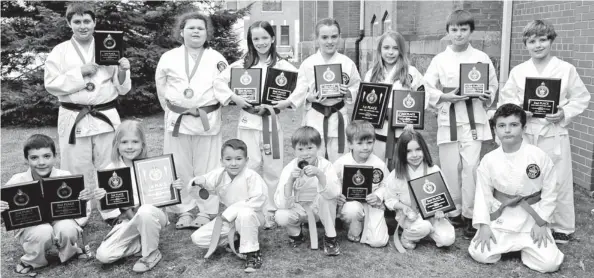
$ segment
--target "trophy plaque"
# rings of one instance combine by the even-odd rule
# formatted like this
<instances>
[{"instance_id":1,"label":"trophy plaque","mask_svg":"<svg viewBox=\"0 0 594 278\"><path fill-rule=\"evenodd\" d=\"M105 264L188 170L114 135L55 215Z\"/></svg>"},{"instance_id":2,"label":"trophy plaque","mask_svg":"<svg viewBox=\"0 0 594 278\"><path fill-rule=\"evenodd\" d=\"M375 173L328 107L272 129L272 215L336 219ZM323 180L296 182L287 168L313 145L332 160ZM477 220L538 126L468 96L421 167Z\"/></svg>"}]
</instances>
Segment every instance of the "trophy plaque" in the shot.
<instances>
[{"instance_id":1,"label":"trophy plaque","mask_svg":"<svg viewBox=\"0 0 594 278\"><path fill-rule=\"evenodd\" d=\"M137 183L137 190L139 197L140 205L145 204L151 204L157 207L164 207L179 204L181 203L180 191L173 188L172 183L177 178L172 154L163 155L134 161L134 171Z\"/></svg>"},{"instance_id":2,"label":"trophy plaque","mask_svg":"<svg viewBox=\"0 0 594 278\"><path fill-rule=\"evenodd\" d=\"M440 171L415 179L409 181L409 190L411 190L412 194L419 209L421 216L425 220L434 216L437 211L442 211L446 213L455 209L455 205Z\"/></svg>"},{"instance_id":3,"label":"trophy plaque","mask_svg":"<svg viewBox=\"0 0 594 278\"><path fill-rule=\"evenodd\" d=\"M97 64L102 65L119 65L119 61L124 55L123 31L113 31L95 30L94 36L95 44L95 60Z\"/></svg>"},{"instance_id":4,"label":"trophy plaque","mask_svg":"<svg viewBox=\"0 0 594 278\"><path fill-rule=\"evenodd\" d=\"M425 97L425 91L393 90L392 119L392 127L404 128L407 124L412 124L415 129L424 129L424 123Z\"/></svg>"},{"instance_id":5,"label":"trophy plaque","mask_svg":"<svg viewBox=\"0 0 594 278\"><path fill-rule=\"evenodd\" d=\"M133 193L134 195L131 170L128 166L121 168L97 171L98 184L99 188L105 189L106 193L105 197L100 200L100 205L102 210L130 207L134 207L134 200Z\"/></svg>"},{"instance_id":6,"label":"trophy plaque","mask_svg":"<svg viewBox=\"0 0 594 278\"><path fill-rule=\"evenodd\" d=\"M273 105L272 101L279 101L286 100L294 90L296 87L298 73L291 71L287 71L274 68L268 68L267 70L265 82L263 92L262 104Z\"/></svg>"},{"instance_id":7,"label":"trophy plaque","mask_svg":"<svg viewBox=\"0 0 594 278\"><path fill-rule=\"evenodd\" d=\"M344 165L343 176L343 183L342 194L346 196L347 201L365 201L366 196L372 193L372 189L374 173L374 169L372 166L356 165L358 166L350 165Z\"/></svg>"},{"instance_id":8,"label":"trophy plaque","mask_svg":"<svg viewBox=\"0 0 594 278\"><path fill-rule=\"evenodd\" d=\"M47 222L46 219L44 211L45 205L41 186L39 181L32 181L23 183L8 185L1 188L1 200L8 203L9 209L3 212L2 215L7 231L33 226Z\"/></svg>"},{"instance_id":9,"label":"trophy plaque","mask_svg":"<svg viewBox=\"0 0 594 278\"><path fill-rule=\"evenodd\" d=\"M560 99L561 79L551 78L536 78L526 77L525 86L523 108L526 111L532 112L534 118L543 118L548 114L553 114L557 113Z\"/></svg>"},{"instance_id":10,"label":"trophy plaque","mask_svg":"<svg viewBox=\"0 0 594 278\"><path fill-rule=\"evenodd\" d=\"M382 129L385 121L385 115L390 99L392 86L388 84L370 83L361 82L353 110L352 120L365 120L371 123L376 128Z\"/></svg>"},{"instance_id":11,"label":"trophy plaque","mask_svg":"<svg viewBox=\"0 0 594 278\"><path fill-rule=\"evenodd\" d=\"M73 176L52 177L43 179L41 183L45 202L49 207L49 220L53 221L65 219L73 219L87 216L86 208L87 202L78 199L81 191L85 189L83 175L77 175Z\"/></svg>"},{"instance_id":12,"label":"trophy plaque","mask_svg":"<svg viewBox=\"0 0 594 278\"><path fill-rule=\"evenodd\" d=\"M340 84L342 84L342 68L341 64L327 64L323 65L318 65L314 66L315 85L318 93L319 97L333 98L342 97L343 95L340 91Z\"/></svg>"},{"instance_id":13,"label":"trophy plaque","mask_svg":"<svg viewBox=\"0 0 594 278\"><path fill-rule=\"evenodd\" d=\"M231 68L231 78L230 83L232 91L237 95L242 97L249 103L253 105L260 105L261 82L262 74L262 69L258 68L252 68L248 69L240 68Z\"/></svg>"},{"instance_id":14,"label":"trophy plaque","mask_svg":"<svg viewBox=\"0 0 594 278\"><path fill-rule=\"evenodd\" d=\"M485 63L460 63L460 82L459 87L461 96L476 97L482 96L489 88L489 64Z\"/></svg>"}]
</instances>

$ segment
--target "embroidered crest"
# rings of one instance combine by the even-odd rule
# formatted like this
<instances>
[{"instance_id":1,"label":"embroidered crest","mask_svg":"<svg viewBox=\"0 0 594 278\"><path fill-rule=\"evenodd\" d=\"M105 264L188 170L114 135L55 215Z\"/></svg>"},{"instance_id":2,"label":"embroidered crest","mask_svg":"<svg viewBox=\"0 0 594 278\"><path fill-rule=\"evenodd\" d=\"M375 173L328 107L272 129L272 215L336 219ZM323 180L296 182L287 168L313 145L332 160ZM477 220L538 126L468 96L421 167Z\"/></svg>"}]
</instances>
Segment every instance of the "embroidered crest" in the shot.
<instances>
[{"instance_id":1,"label":"embroidered crest","mask_svg":"<svg viewBox=\"0 0 594 278\"><path fill-rule=\"evenodd\" d=\"M373 171L373 183L377 184L383 181L384 175L382 170L378 168L374 168Z\"/></svg>"},{"instance_id":2,"label":"embroidered crest","mask_svg":"<svg viewBox=\"0 0 594 278\"><path fill-rule=\"evenodd\" d=\"M220 72L221 72L226 69L227 65L225 62L221 61L217 63L217 68L219 71Z\"/></svg>"},{"instance_id":3,"label":"embroidered crest","mask_svg":"<svg viewBox=\"0 0 594 278\"><path fill-rule=\"evenodd\" d=\"M428 194L431 194L435 192L437 187L436 186L436 185L427 179L426 179L424 184L423 187L423 191Z\"/></svg>"},{"instance_id":4,"label":"embroidered crest","mask_svg":"<svg viewBox=\"0 0 594 278\"><path fill-rule=\"evenodd\" d=\"M548 88L543 81L542 84L536 88L536 95L541 98L542 98L546 97L549 93L549 89Z\"/></svg>"},{"instance_id":5,"label":"embroidered crest","mask_svg":"<svg viewBox=\"0 0 594 278\"><path fill-rule=\"evenodd\" d=\"M13 202L18 206L25 206L29 203L30 199L28 195L19 189L17 192L17 193L13 198Z\"/></svg>"},{"instance_id":6,"label":"embroidered crest","mask_svg":"<svg viewBox=\"0 0 594 278\"><path fill-rule=\"evenodd\" d=\"M323 74L323 78L326 82L330 82L334 80L336 76L335 75L330 69L328 66L326 70Z\"/></svg>"},{"instance_id":7,"label":"embroidered crest","mask_svg":"<svg viewBox=\"0 0 594 278\"><path fill-rule=\"evenodd\" d=\"M162 171L159 169L155 167L149 171L149 178L153 181L157 181L161 179L163 175Z\"/></svg>"},{"instance_id":8,"label":"embroidered crest","mask_svg":"<svg viewBox=\"0 0 594 278\"><path fill-rule=\"evenodd\" d=\"M342 81L343 85L348 85L350 81L350 77L344 72L342 72Z\"/></svg>"},{"instance_id":9,"label":"embroidered crest","mask_svg":"<svg viewBox=\"0 0 594 278\"><path fill-rule=\"evenodd\" d=\"M527 166L526 171L527 176L531 179L535 179L539 177L540 175L540 169L538 165L534 164L531 164Z\"/></svg>"},{"instance_id":10,"label":"embroidered crest","mask_svg":"<svg viewBox=\"0 0 594 278\"><path fill-rule=\"evenodd\" d=\"M58 197L65 199L69 198L72 194L72 190L64 181L61 186L58 188L57 193Z\"/></svg>"},{"instance_id":11,"label":"embroidered crest","mask_svg":"<svg viewBox=\"0 0 594 278\"><path fill-rule=\"evenodd\" d=\"M368 103L371 104L375 103L378 99L378 97L374 90L372 88L372 90L365 98Z\"/></svg>"},{"instance_id":12,"label":"embroidered crest","mask_svg":"<svg viewBox=\"0 0 594 278\"><path fill-rule=\"evenodd\" d=\"M481 74L480 71L477 70L476 67L473 67L471 71L469 72L468 77L471 81L475 82L479 80L481 78Z\"/></svg>"},{"instance_id":13,"label":"embroidered crest","mask_svg":"<svg viewBox=\"0 0 594 278\"><path fill-rule=\"evenodd\" d=\"M403 105L404 107L409 109L413 107L414 107L415 103L414 97L413 99L410 94L410 91L406 97L405 97L403 101Z\"/></svg>"},{"instance_id":14,"label":"embroidered crest","mask_svg":"<svg viewBox=\"0 0 594 278\"><path fill-rule=\"evenodd\" d=\"M358 186L364 183L365 182L365 178L360 171L359 169L356 174L352 176L352 181L354 185Z\"/></svg>"},{"instance_id":15,"label":"embroidered crest","mask_svg":"<svg viewBox=\"0 0 594 278\"><path fill-rule=\"evenodd\" d=\"M284 75L284 72L281 72L280 75L279 75L275 78L275 82L278 86L282 87L286 85L287 83L287 79Z\"/></svg>"},{"instance_id":16,"label":"embroidered crest","mask_svg":"<svg viewBox=\"0 0 594 278\"><path fill-rule=\"evenodd\" d=\"M106 49L112 49L116 47L116 42L111 35L112 34L108 34L108 36L104 39L103 44Z\"/></svg>"},{"instance_id":17,"label":"embroidered crest","mask_svg":"<svg viewBox=\"0 0 594 278\"><path fill-rule=\"evenodd\" d=\"M252 82L252 78L248 73L246 70L243 75L240 78L240 80L241 84L246 85L250 84Z\"/></svg>"},{"instance_id":18,"label":"embroidered crest","mask_svg":"<svg viewBox=\"0 0 594 278\"><path fill-rule=\"evenodd\" d=\"M116 172L114 171L112 175L108 181L109 186L113 189L116 189L121 187L123 183L123 182L122 178L118 176Z\"/></svg>"}]
</instances>

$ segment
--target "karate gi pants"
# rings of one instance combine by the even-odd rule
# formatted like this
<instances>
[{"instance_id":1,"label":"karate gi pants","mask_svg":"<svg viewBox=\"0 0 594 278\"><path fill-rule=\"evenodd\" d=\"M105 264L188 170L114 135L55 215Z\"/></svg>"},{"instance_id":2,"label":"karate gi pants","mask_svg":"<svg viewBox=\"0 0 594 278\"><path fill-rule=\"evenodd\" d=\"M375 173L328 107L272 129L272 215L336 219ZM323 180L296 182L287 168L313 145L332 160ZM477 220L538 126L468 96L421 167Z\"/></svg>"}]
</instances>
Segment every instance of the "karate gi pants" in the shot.
<instances>
[{"instance_id":1,"label":"karate gi pants","mask_svg":"<svg viewBox=\"0 0 594 278\"><path fill-rule=\"evenodd\" d=\"M65 262L78 253L82 252L77 243L82 232L82 228L73 220L67 219L56 221L52 224L47 223L25 228L18 234L17 239L23 248L25 253L20 259L24 264L37 268L47 265L48 262L45 256L46 252L53 244L57 245L59 252L59 257L61 262Z\"/></svg>"},{"instance_id":2,"label":"karate gi pants","mask_svg":"<svg viewBox=\"0 0 594 278\"><path fill-rule=\"evenodd\" d=\"M102 263L106 264L114 262L122 258L141 252L143 257L147 257L154 251L158 249L160 238L160 232L168 223L167 214L162 210L151 205L142 205L131 220L123 222L113 227L99 247L96 252L96 258Z\"/></svg>"},{"instance_id":3,"label":"karate gi pants","mask_svg":"<svg viewBox=\"0 0 594 278\"><path fill-rule=\"evenodd\" d=\"M482 144L482 141L475 140L473 141L455 142L440 144L438 146L441 170L448 185L451 195L456 206L456 210L448 215L456 216L460 214L460 208L463 217L472 218L473 214L474 201L476 185L476 170L478 166Z\"/></svg>"},{"instance_id":4,"label":"karate gi pants","mask_svg":"<svg viewBox=\"0 0 594 278\"><path fill-rule=\"evenodd\" d=\"M566 135L560 135L559 143L554 137L545 137L539 136L537 146L550 156L553 161L555 170L557 174L557 187L558 192L556 206L550 226L553 231L568 234L575 232L575 221L574 198L571 150L569 137ZM534 139L534 135L525 134L525 139L532 144ZM560 154L555 154L555 148L560 147Z\"/></svg>"},{"instance_id":5,"label":"karate gi pants","mask_svg":"<svg viewBox=\"0 0 594 278\"><path fill-rule=\"evenodd\" d=\"M344 204L340 212L340 219L349 225L348 233L353 236L361 236L360 242L370 245L372 247L384 247L388 242L389 238L387 226L384 216L384 211L380 209L374 208L367 204L363 204L357 201L351 201Z\"/></svg>"},{"instance_id":6,"label":"karate gi pants","mask_svg":"<svg viewBox=\"0 0 594 278\"><path fill-rule=\"evenodd\" d=\"M191 179L204 174L220 166L222 139L222 133L210 136L179 134L179 137L173 137L171 132L166 132L167 139L163 153L171 153L173 155L177 176L181 179L184 186L180 193L182 203L178 205L166 207L168 212L179 213L187 212L197 206L201 213L214 214L218 213L219 200L217 196L211 194L207 200L192 198L189 193L190 187L188 184Z\"/></svg>"},{"instance_id":7,"label":"karate gi pants","mask_svg":"<svg viewBox=\"0 0 594 278\"><path fill-rule=\"evenodd\" d=\"M252 129L243 129L239 128L237 135L238 139L244 141L247 145L249 161L248 162L248 167L257 172L261 166L262 170L262 176L268 188L268 201L266 207L267 213L274 213L277 209L274 200L274 196L279 180L280 175L283 169L284 146L282 129L278 128L279 141L280 159L273 159L273 154L266 155L264 151L263 136L263 131Z\"/></svg>"},{"instance_id":8,"label":"karate gi pants","mask_svg":"<svg viewBox=\"0 0 594 278\"><path fill-rule=\"evenodd\" d=\"M564 254L559 250L554 242L547 242L547 248L542 244L540 248L533 241L529 232L508 232L501 230L491 228L493 235L497 243L490 241L490 251L485 247L484 252L481 252L481 247L475 248L478 232L469 246L468 250L472 258L478 262L483 263L490 264L498 262L501 258L501 254L511 252L520 251L522 263L531 269L544 273L557 271L564 258ZM549 237L552 239L551 231L548 229Z\"/></svg>"},{"instance_id":9,"label":"karate gi pants","mask_svg":"<svg viewBox=\"0 0 594 278\"><path fill-rule=\"evenodd\" d=\"M95 177L97 169L105 169L111 162L112 145L115 132L113 131L86 137L77 137L75 144L68 144L70 129L59 136L59 142L61 162L60 169L68 171L74 175L84 175L86 184L95 184L96 181Z\"/></svg>"},{"instance_id":10,"label":"karate gi pants","mask_svg":"<svg viewBox=\"0 0 594 278\"><path fill-rule=\"evenodd\" d=\"M252 208L245 207L238 211L237 217L232 224L224 221L221 230L221 234L218 245L223 246L229 244L228 235L230 231L231 225L235 225L236 230L240 236L240 243L239 252L242 253L254 252L259 250L258 229L265 223L263 213L254 211ZM208 249L210 245L215 222L214 219L194 232L191 236L192 242L201 248Z\"/></svg>"},{"instance_id":11,"label":"karate gi pants","mask_svg":"<svg viewBox=\"0 0 594 278\"><path fill-rule=\"evenodd\" d=\"M455 229L449 221L445 219L438 221L434 218L423 220L421 216L419 215L416 220L412 221L407 218L404 223L400 223L403 229L402 238L415 242L417 242L428 236L435 241L437 247L451 246L455 240Z\"/></svg>"},{"instance_id":12,"label":"karate gi pants","mask_svg":"<svg viewBox=\"0 0 594 278\"><path fill-rule=\"evenodd\" d=\"M293 207L289 209L278 209L275 214L275 219L278 225L286 228L286 230L289 236L298 236L301 231L301 223L308 223L307 214L303 206L296 202ZM335 223L336 215L336 209L337 205L336 200L328 200L318 195L317 202L317 207L312 208L316 221L320 221L323 225L326 237L336 237ZM310 231L310 233L316 232L318 231Z\"/></svg>"}]
</instances>

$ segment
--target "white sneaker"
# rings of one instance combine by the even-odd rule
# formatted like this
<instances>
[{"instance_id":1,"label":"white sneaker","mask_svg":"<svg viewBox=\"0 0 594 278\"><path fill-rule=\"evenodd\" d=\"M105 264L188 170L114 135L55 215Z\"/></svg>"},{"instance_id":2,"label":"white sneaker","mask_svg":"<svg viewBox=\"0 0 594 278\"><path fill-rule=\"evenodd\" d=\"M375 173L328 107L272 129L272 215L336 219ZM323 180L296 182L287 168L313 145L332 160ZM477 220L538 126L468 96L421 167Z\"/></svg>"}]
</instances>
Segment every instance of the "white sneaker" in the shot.
<instances>
[{"instance_id":1,"label":"white sneaker","mask_svg":"<svg viewBox=\"0 0 594 278\"><path fill-rule=\"evenodd\" d=\"M266 214L265 219L264 229L267 230L276 228L277 225L275 220L274 213L270 214Z\"/></svg>"}]
</instances>

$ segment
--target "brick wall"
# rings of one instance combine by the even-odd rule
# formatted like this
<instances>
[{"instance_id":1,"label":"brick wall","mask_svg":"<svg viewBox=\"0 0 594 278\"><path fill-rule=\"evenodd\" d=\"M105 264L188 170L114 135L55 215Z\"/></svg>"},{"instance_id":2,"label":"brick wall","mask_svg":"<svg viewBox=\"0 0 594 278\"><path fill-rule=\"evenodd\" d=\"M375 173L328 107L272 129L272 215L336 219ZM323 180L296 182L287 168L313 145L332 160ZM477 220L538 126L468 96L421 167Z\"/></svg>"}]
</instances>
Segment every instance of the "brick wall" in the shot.
<instances>
[{"instance_id":1,"label":"brick wall","mask_svg":"<svg viewBox=\"0 0 594 278\"><path fill-rule=\"evenodd\" d=\"M512 39L511 46L510 68L530 58L530 57L522 41L522 30L527 23L535 19L542 19L554 24L558 36L552 47L554 55L572 64L576 67L579 74L592 96L588 109L574 120L569 126L573 165L573 174L575 183L590 190L594 190L594 171L593 167L594 151L594 71L593 67L594 61L594 1L518 1L513 4Z\"/></svg>"}]
</instances>

